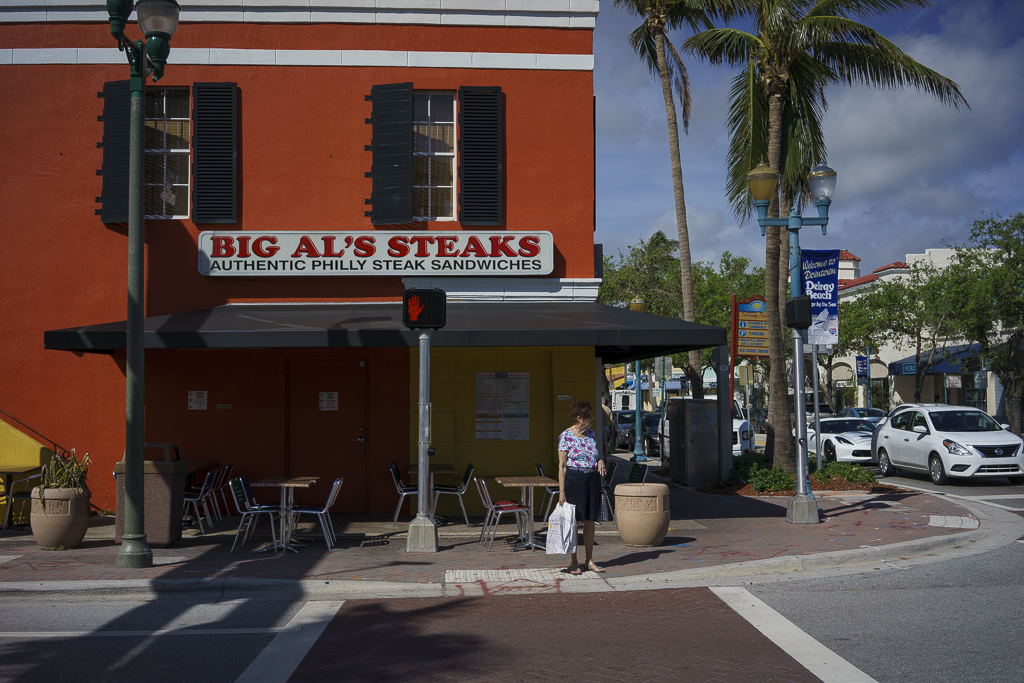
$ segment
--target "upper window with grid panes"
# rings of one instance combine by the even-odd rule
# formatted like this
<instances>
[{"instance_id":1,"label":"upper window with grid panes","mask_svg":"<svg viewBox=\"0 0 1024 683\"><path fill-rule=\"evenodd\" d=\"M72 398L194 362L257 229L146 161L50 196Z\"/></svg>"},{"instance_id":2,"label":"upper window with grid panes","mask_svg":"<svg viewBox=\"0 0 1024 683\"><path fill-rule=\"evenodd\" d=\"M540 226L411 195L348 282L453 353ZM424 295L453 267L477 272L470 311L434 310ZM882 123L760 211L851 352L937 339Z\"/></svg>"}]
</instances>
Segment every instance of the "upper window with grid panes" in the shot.
<instances>
[{"instance_id":1,"label":"upper window with grid panes","mask_svg":"<svg viewBox=\"0 0 1024 683\"><path fill-rule=\"evenodd\" d=\"M453 220L455 203L454 171L455 159L455 93L415 91L414 96L413 121L413 171L412 196L414 220Z\"/></svg>"},{"instance_id":2,"label":"upper window with grid panes","mask_svg":"<svg viewBox=\"0 0 1024 683\"><path fill-rule=\"evenodd\" d=\"M190 91L186 88L150 88L145 92L145 122L144 211L147 219L180 219L189 217L190 151Z\"/></svg>"}]
</instances>

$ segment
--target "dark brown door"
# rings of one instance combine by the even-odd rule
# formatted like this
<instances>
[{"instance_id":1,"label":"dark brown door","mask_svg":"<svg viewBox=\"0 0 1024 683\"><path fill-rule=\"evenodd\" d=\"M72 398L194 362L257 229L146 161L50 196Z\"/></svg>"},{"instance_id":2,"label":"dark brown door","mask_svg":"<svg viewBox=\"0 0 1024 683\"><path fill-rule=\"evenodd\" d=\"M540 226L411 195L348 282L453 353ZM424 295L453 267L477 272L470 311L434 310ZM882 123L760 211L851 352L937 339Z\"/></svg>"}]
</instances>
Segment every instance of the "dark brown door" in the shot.
<instances>
[{"instance_id":1,"label":"dark brown door","mask_svg":"<svg viewBox=\"0 0 1024 683\"><path fill-rule=\"evenodd\" d=\"M367 369L365 360L338 360L296 357L288 360L287 472L288 476L320 476L320 482L308 489L296 489L295 501L320 506L324 505L335 477L344 477L344 482L332 511L341 512L366 512L366 411Z\"/></svg>"}]
</instances>

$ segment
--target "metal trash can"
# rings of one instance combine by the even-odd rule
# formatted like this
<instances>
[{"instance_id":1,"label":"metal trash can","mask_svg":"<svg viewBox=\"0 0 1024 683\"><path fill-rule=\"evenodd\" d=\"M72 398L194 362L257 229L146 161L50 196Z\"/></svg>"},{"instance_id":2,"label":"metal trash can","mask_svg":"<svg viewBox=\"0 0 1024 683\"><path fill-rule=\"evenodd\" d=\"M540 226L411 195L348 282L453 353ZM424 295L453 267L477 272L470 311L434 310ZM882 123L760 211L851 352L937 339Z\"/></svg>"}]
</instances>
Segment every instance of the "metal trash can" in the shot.
<instances>
[{"instance_id":1,"label":"metal trash can","mask_svg":"<svg viewBox=\"0 0 1024 683\"><path fill-rule=\"evenodd\" d=\"M143 473L144 487L144 529L149 547L163 548L170 547L182 537L183 504L188 462L181 460L177 445L166 443L145 443L145 450L160 449L164 453L161 460L145 460ZM124 480L125 464L123 459L115 465L116 491L115 543L121 544L124 531Z\"/></svg>"},{"instance_id":2,"label":"metal trash can","mask_svg":"<svg viewBox=\"0 0 1024 683\"><path fill-rule=\"evenodd\" d=\"M670 422L670 478L680 484L691 487L714 486L720 479L719 411L717 399L683 399L669 402L668 415Z\"/></svg>"}]
</instances>

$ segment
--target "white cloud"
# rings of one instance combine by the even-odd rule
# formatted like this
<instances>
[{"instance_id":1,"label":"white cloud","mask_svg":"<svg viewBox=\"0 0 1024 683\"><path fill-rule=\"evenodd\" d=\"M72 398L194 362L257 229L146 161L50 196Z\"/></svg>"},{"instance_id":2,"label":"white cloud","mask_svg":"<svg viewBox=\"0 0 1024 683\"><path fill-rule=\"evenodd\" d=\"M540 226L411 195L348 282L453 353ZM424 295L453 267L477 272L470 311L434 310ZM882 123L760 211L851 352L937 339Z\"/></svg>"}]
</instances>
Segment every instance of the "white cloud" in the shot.
<instances>
[{"instance_id":1,"label":"white cloud","mask_svg":"<svg viewBox=\"0 0 1024 683\"><path fill-rule=\"evenodd\" d=\"M1004 215L1021 210L1019 178L1024 176L1024 39L1018 38L1024 25L1024 3L942 2L937 9L873 23L914 58L960 83L972 109L955 110L916 90L880 91L862 87L831 89L825 127L830 163L840 174L828 236L815 228L802 230L801 243L810 248L846 248L861 257L866 272L922 249L965 240L972 221L984 210L1000 210ZM676 234L664 107L659 84L646 70L627 43L627 35L640 21L604 4L595 35L598 151L598 240L618 249L657 229ZM689 136L682 139L683 169L693 260L717 260L726 249L764 263L764 242L755 223L737 228L724 194L727 98L732 71L689 61L694 103Z\"/></svg>"}]
</instances>

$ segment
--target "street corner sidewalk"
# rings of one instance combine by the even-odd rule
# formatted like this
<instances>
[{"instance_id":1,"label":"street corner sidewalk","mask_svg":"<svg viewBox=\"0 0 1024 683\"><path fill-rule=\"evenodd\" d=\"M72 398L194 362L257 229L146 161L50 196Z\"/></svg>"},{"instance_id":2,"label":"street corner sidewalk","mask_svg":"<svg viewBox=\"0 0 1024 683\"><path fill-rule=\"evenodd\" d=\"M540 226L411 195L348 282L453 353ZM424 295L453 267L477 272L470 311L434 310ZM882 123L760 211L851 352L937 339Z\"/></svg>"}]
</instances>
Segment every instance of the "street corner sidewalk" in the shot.
<instances>
[{"instance_id":1,"label":"street corner sidewalk","mask_svg":"<svg viewBox=\"0 0 1024 683\"><path fill-rule=\"evenodd\" d=\"M543 550L512 552L504 541L514 533L514 524L503 525L490 552L479 544L480 520L469 526L461 523L439 527L440 551L429 554L406 553L406 522L393 526L388 519L335 514L335 527L340 537L333 552L328 552L317 527L303 524L298 535L312 538L299 553L253 552L269 542L269 528L234 553L230 552L239 518L226 516L211 533L201 535L191 530L172 548L154 550L154 567L140 570L117 569L112 517L94 517L83 547L65 551L39 549L29 531L9 530L0 536L0 593L29 590L183 590L214 586L243 588L302 586L302 591L350 591L353 595L408 594L464 594L467 589L483 594L556 587L578 591L605 589L619 581L634 587L662 576L691 576L695 579L795 571L878 561L889 547L897 558L929 552L986 533L984 520L951 500L923 493L877 494L842 492L815 494L823 513L821 525L789 525L785 520L787 498L704 494L668 481L672 511L668 534L660 547L625 547L612 523L597 526L594 559L606 572L573 576L566 572L569 557L545 554Z\"/></svg>"}]
</instances>

